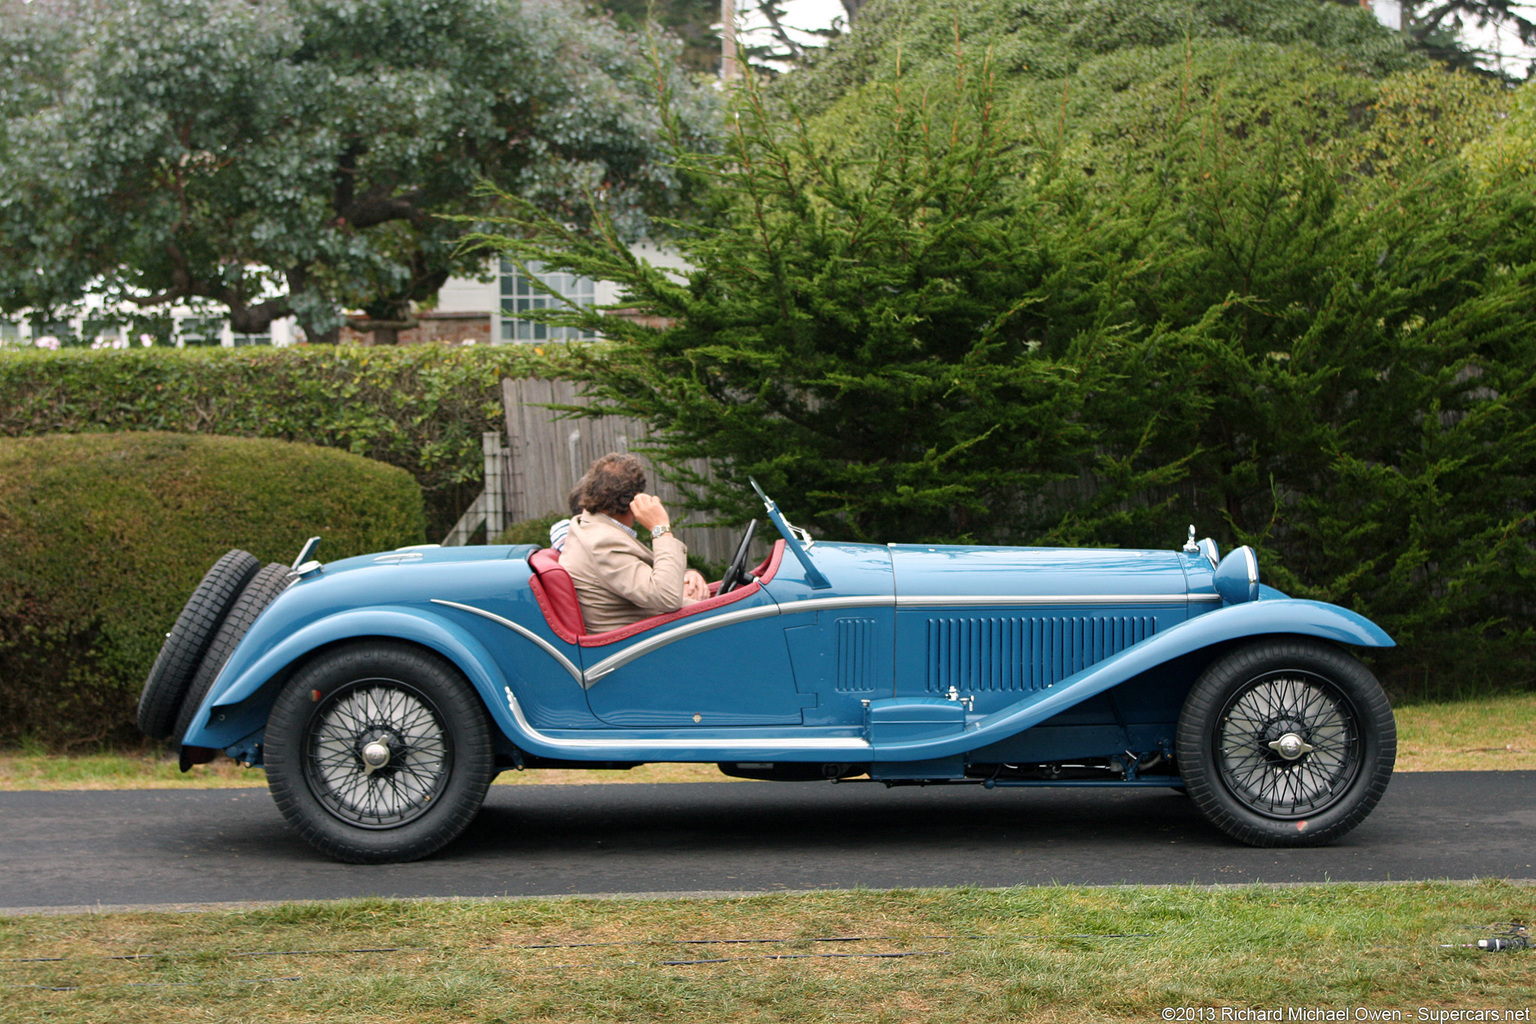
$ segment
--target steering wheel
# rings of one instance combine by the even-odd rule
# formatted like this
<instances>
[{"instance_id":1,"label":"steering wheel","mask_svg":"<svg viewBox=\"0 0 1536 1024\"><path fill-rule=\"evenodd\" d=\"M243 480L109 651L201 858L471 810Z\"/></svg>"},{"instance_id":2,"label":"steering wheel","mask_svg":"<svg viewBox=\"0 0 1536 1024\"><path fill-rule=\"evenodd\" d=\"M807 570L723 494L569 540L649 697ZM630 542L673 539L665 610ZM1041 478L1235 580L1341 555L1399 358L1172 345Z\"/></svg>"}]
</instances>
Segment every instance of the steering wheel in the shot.
<instances>
[{"instance_id":1,"label":"steering wheel","mask_svg":"<svg viewBox=\"0 0 1536 1024\"><path fill-rule=\"evenodd\" d=\"M725 595L738 587L753 583L755 579L745 568L751 543L759 520L754 519L749 522L718 588L716 596Z\"/></svg>"}]
</instances>

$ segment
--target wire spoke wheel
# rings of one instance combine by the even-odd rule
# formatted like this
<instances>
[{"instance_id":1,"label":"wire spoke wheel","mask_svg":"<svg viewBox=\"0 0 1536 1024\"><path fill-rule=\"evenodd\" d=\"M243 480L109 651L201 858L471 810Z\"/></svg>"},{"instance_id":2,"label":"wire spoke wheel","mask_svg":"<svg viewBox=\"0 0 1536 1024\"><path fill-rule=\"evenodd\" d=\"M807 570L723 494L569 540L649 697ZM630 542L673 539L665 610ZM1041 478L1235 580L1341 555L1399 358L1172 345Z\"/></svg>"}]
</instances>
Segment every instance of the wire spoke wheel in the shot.
<instances>
[{"instance_id":1,"label":"wire spoke wheel","mask_svg":"<svg viewBox=\"0 0 1536 1024\"><path fill-rule=\"evenodd\" d=\"M309 733L304 765L306 782L323 807L342 821L361 828L387 828L405 824L426 812L442 791L452 771L452 742L441 716L426 696L399 680L364 679L336 691L316 706Z\"/></svg>"},{"instance_id":2,"label":"wire spoke wheel","mask_svg":"<svg viewBox=\"0 0 1536 1024\"><path fill-rule=\"evenodd\" d=\"M1361 770L1360 718L1346 697L1324 678L1301 672L1285 672L1255 679L1234 695L1217 719L1213 747L1220 752L1218 762L1223 783L1239 802L1257 812L1279 818L1303 818L1329 807L1346 792Z\"/></svg>"},{"instance_id":3,"label":"wire spoke wheel","mask_svg":"<svg viewBox=\"0 0 1536 1024\"><path fill-rule=\"evenodd\" d=\"M491 721L475 689L454 665L435 653L403 642L369 641L332 649L298 670L275 700L265 735L264 758L270 787L280 811L303 839L328 856L356 863L395 863L427 857L460 835L477 814L496 769Z\"/></svg>"},{"instance_id":4,"label":"wire spoke wheel","mask_svg":"<svg viewBox=\"0 0 1536 1024\"><path fill-rule=\"evenodd\" d=\"M1396 747L1395 724L1387 698L1370 670L1349 654L1327 644L1302 638L1275 638L1232 649L1213 660L1191 687L1178 722L1175 756L1190 799L1211 824L1243 842L1257 846L1308 846L1331 842L1355 828L1378 803L1391 777Z\"/></svg>"}]
</instances>

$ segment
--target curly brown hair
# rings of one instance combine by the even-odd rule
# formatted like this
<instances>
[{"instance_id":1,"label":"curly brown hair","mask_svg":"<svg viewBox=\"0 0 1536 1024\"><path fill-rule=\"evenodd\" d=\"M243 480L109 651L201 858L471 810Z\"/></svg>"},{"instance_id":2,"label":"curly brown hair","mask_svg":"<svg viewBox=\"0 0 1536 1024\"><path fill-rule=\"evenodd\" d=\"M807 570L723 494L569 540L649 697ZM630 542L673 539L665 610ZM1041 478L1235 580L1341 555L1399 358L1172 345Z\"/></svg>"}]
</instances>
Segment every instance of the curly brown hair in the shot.
<instances>
[{"instance_id":1,"label":"curly brown hair","mask_svg":"<svg viewBox=\"0 0 1536 1024\"><path fill-rule=\"evenodd\" d=\"M645 489L646 479L643 467L638 458L628 453L610 453L594 461L584 478L583 498L586 510L612 516L626 514L634 497Z\"/></svg>"}]
</instances>

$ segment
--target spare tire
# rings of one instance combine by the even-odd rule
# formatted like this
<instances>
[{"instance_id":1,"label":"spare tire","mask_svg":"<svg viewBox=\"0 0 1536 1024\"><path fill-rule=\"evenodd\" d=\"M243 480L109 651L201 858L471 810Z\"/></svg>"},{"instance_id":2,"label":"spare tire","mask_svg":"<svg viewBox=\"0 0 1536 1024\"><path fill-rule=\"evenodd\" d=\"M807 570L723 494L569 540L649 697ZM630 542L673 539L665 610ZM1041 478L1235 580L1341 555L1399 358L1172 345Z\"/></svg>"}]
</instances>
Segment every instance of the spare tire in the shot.
<instances>
[{"instance_id":1,"label":"spare tire","mask_svg":"<svg viewBox=\"0 0 1536 1024\"><path fill-rule=\"evenodd\" d=\"M149 674L139 702L137 720L140 730L157 741L170 738L181 706L196 673L217 631L241 592L261 567L257 557L236 548L219 558L195 589L167 636Z\"/></svg>"},{"instance_id":2,"label":"spare tire","mask_svg":"<svg viewBox=\"0 0 1536 1024\"><path fill-rule=\"evenodd\" d=\"M216 633L192 681L175 721L172 737L179 744L191 725L197 710L207 696L221 670L258 616L295 578L290 568L279 563L270 563L259 570L241 592Z\"/></svg>"}]
</instances>

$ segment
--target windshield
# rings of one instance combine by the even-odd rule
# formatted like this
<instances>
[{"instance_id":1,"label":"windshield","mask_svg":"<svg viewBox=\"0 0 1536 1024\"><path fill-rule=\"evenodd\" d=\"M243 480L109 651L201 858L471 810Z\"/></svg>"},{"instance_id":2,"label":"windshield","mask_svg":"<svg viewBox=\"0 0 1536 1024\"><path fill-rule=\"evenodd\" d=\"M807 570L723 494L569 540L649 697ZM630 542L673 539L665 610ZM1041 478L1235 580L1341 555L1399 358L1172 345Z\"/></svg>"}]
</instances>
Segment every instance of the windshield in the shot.
<instances>
[{"instance_id":1,"label":"windshield","mask_svg":"<svg viewBox=\"0 0 1536 1024\"><path fill-rule=\"evenodd\" d=\"M809 549L815 544L808 531L790 524L780 511L772 499L768 497L755 479L749 478L752 487L764 504L766 514L784 539L788 548L795 556L805 571L807 580L813 589L827 589L832 585L810 559Z\"/></svg>"}]
</instances>

